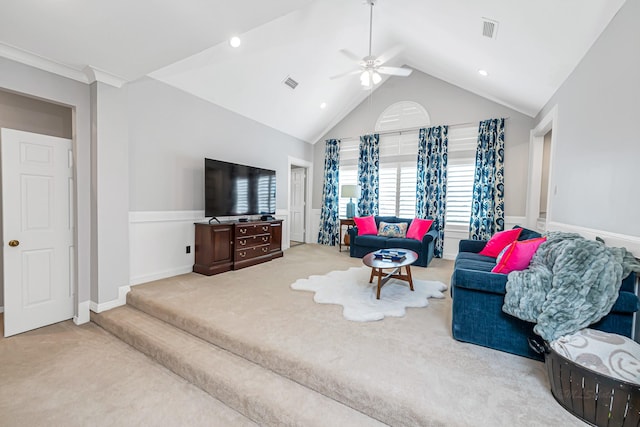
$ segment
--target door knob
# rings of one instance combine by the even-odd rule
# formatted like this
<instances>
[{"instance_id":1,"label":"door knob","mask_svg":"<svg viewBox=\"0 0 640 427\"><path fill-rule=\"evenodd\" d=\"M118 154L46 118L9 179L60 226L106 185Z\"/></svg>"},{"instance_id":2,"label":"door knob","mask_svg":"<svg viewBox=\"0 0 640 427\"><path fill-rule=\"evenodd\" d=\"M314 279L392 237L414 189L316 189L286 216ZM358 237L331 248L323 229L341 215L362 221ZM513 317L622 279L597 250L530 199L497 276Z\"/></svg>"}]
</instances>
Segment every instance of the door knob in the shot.
<instances>
[{"instance_id":1,"label":"door knob","mask_svg":"<svg viewBox=\"0 0 640 427\"><path fill-rule=\"evenodd\" d=\"M9 246L11 247L15 247L19 245L21 243L17 240L10 240L8 243Z\"/></svg>"}]
</instances>

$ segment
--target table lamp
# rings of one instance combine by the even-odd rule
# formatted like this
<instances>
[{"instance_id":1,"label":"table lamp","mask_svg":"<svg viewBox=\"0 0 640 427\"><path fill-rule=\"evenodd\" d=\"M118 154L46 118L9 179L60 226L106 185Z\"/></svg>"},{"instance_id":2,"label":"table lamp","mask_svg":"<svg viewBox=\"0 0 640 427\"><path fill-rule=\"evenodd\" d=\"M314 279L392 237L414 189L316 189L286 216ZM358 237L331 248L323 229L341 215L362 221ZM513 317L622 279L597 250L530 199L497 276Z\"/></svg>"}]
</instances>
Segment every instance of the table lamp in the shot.
<instances>
[{"instance_id":1,"label":"table lamp","mask_svg":"<svg viewBox=\"0 0 640 427\"><path fill-rule=\"evenodd\" d=\"M358 197L358 190L357 185L342 185L341 190L341 195L343 198L347 197L351 198L349 202L346 206L346 214L347 218L353 218L355 215L355 205L352 201L352 197Z\"/></svg>"}]
</instances>

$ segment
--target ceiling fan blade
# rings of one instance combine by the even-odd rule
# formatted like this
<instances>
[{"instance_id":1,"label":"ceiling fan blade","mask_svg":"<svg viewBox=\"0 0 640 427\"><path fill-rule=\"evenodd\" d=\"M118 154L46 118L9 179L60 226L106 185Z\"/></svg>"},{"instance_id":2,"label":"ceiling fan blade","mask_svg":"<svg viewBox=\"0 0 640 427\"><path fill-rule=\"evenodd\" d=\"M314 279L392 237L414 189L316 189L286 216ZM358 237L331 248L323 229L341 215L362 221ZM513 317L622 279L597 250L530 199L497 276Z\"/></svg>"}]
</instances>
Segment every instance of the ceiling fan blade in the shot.
<instances>
[{"instance_id":1,"label":"ceiling fan blade","mask_svg":"<svg viewBox=\"0 0 640 427\"><path fill-rule=\"evenodd\" d=\"M377 70L380 74L399 76L405 77L410 75L411 74L413 70L409 68L397 67L384 66L382 67L378 67Z\"/></svg>"},{"instance_id":2,"label":"ceiling fan blade","mask_svg":"<svg viewBox=\"0 0 640 427\"><path fill-rule=\"evenodd\" d=\"M382 65L395 57L402 52L403 48L401 45L397 45L378 56L377 59L377 64Z\"/></svg>"},{"instance_id":3,"label":"ceiling fan blade","mask_svg":"<svg viewBox=\"0 0 640 427\"><path fill-rule=\"evenodd\" d=\"M362 62L362 58L357 56L357 55L350 51L346 49L340 49L340 52L345 56L351 60L358 63Z\"/></svg>"},{"instance_id":4,"label":"ceiling fan blade","mask_svg":"<svg viewBox=\"0 0 640 427\"><path fill-rule=\"evenodd\" d=\"M359 69L355 70L349 71L342 73L338 74L330 77L331 80L336 79L347 76L351 75L360 74L362 71Z\"/></svg>"}]
</instances>

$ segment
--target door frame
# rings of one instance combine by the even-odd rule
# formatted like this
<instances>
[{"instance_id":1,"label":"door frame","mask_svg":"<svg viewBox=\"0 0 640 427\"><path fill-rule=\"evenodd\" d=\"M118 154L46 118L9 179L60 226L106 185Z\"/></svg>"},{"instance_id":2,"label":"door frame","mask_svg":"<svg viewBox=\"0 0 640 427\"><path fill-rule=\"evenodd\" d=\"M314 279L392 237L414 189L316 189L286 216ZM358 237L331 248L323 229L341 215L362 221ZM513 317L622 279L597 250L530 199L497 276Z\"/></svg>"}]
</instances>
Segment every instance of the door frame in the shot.
<instances>
[{"instance_id":1,"label":"door frame","mask_svg":"<svg viewBox=\"0 0 640 427\"><path fill-rule=\"evenodd\" d=\"M0 144L5 144L6 142L2 140L2 131L6 130L19 136L23 134L37 135L38 137L51 138L68 141L70 152L69 160L71 164L71 177L73 184L68 194L69 198L68 215L71 215L73 219L73 229L71 233L71 240L73 244L73 251L70 256L69 262L72 267L69 272L69 281L71 282L72 296L72 318L75 324L80 324L78 298L78 249L77 214L78 216L76 189L77 178L76 171L76 155L74 139L70 138L51 135L38 132L28 131L6 127L0 127ZM0 263L2 263L0 282L2 280L2 291L5 296L7 284L4 281L6 271L4 263L4 252L6 249L4 246L4 224L0 224L0 237L2 237L2 249ZM6 201L6 197L3 193L0 197L0 219L2 219L3 211ZM3 298L3 311L6 312L7 300ZM14 335L36 329L33 328L11 334ZM0 171L4 163L4 159L0 158ZM49 326L49 324L45 324L44 326ZM4 334L6 337L6 328Z\"/></svg>"},{"instance_id":2,"label":"door frame","mask_svg":"<svg viewBox=\"0 0 640 427\"><path fill-rule=\"evenodd\" d=\"M556 105L543 117L535 128L530 131L529 160L529 170L526 209L526 219L527 227L541 231L546 231L546 226L552 219L553 197L554 193L553 164L554 156L558 131L558 107ZM545 135L553 129L550 142L549 165L549 176L547 194L547 209L546 224L540 229L537 224L538 220L541 194L541 183L543 164L543 155Z\"/></svg>"},{"instance_id":3,"label":"door frame","mask_svg":"<svg viewBox=\"0 0 640 427\"><path fill-rule=\"evenodd\" d=\"M312 182L313 166L312 162L288 156L287 181L287 213L290 223L291 201L291 170L292 166L306 169L306 176L304 217L305 225L304 239L305 243L312 243L310 238L311 210L311 196ZM287 224L286 231L286 239L287 247L290 247L290 224Z\"/></svg>"}]
</instances>

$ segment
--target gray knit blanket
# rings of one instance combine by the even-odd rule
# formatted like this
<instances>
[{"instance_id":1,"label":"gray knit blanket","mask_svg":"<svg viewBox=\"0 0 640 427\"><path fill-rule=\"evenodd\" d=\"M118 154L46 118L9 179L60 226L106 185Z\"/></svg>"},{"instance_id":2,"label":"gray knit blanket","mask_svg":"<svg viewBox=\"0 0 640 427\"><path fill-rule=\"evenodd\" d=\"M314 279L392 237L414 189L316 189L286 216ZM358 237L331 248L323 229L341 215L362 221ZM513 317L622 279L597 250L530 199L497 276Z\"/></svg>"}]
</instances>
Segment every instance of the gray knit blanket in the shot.
<instances>
[{"instance_id":1,"label":"gray knit blanket","mask_svg":"<svg viewBox=\"0 0 640 427\"><path fill-rule=\"evenodd\" d=\"M539 247L527 270L510 272L507 283L503 311L523 320L536 323L533 331L547 341L551 341L563 335L573 333L596 322L609 313L617 299L622 280L633 271L640 272L640 263L624 248L611 248L598 241L588 240L575 233L551 232L546 234L547 240Z\"/></svg>"}]
</instances>

